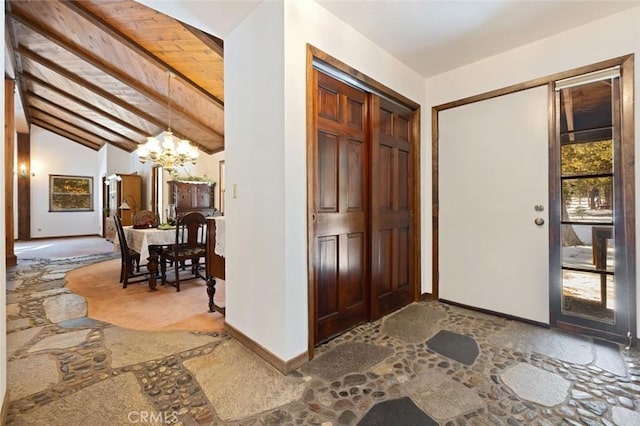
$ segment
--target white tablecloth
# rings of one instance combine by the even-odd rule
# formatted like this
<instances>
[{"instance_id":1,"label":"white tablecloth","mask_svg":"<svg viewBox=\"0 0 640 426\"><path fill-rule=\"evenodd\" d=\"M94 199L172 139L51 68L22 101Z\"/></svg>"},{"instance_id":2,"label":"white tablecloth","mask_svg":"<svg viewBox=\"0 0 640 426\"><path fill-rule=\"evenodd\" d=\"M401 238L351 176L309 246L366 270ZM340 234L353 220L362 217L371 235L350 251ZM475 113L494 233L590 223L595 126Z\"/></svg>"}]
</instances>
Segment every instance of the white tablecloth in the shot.
<instances>
[{"instance_id":1,"label":"white tablecloth","mask_svg":"<svg viewBox=\"0 0 640 426\"><path fill-rule=\"evenodd\" d=\"M215 242L214 253L222 257L225 257L225 218L222 216L214 218L216 227L215 231Z\"/></svg>"},{"instance_id":2,"label":"white tablecloth","mask_svg":"<svg viewBox=\"0 0 640 426\"><path fill-rule=\"evenodd\" d=\"M145 229L135 229L131 226L124 226L123 229L127 244L130 248L140 253L141 261L145 261L149 256L149 245L169 245L174 243L176 233L175 229L164 230L155 228ZM114 246L119 250L119 243L117 235L114 241Z\"/></svg>"}]
</instances>

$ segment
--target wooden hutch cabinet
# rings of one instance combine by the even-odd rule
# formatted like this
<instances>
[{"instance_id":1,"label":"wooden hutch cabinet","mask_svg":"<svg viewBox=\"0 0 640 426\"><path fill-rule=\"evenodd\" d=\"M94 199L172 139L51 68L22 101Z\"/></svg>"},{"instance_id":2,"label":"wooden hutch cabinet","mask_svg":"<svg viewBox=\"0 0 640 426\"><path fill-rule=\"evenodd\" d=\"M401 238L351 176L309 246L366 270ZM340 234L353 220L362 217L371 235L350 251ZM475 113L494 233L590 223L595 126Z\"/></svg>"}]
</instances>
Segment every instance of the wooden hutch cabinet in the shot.
<instances>
[{"instance_id":1,"label":"wooden hutch cabinet","mask_svg":"<svg viewBox=\"0 0 640 426\"><path fill-rule=\"evenodd\" d=\"M214 200L214 193L215 183L196 182L169 181L169 204L174 204L176 209L176 214L179 216L189 212L200 212L206 217L213 216L215 211Z\"/></svg>"},{"instance_id":2,"label":"wooden hutch cabinet","mask_svg":"<svg viewBox=\"0 0 640 426\"><path fill-rule=\"evenodd\" d=\"M108 186L105 182L106 208L109 214L105 214L104 229L104 235L107 240L113 241L116 232L113 216L119 215L124 226L132 225L132 221L133 215L142 209L142 178L140 175L128 174L116 174L109 177L108 182ZM120 207L125 200L130 209L120 209Z\"/></svg>"}]
</instances>

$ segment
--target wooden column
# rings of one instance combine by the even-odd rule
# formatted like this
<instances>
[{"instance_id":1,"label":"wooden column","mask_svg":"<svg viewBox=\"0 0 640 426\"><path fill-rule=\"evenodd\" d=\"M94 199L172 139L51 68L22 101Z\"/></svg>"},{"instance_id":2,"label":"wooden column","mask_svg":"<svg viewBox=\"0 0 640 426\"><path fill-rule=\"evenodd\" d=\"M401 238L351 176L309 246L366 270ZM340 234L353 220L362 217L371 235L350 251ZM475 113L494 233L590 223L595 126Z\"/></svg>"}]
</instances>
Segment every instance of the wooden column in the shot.
<instances>
[{"instance_id":1,"label":"wooden column","mask_svg":"<svg viewBox=\"0 0 640 426\"><path fill-rule=\"evenodd\" d=\"M17 182L18 180L17 188L18 192L17 197L17 201L18 241L26 241L30 240L30 180L31 176L30 153L30 135L27 133L18 133L17 140L17 161L18 167ZM20 168L24 165L26 168L26 173Z\"/></svg>"},{"instance_id":2,"label":"wooden column","mask_svg":"<svg viewBox=\"0 0 640 426\"><path fill-rule=\"evenodd\" d=\"M13 208L14 204L13 199L14 189L14 135L15 131L14 106L14 94L15 82L9 79L5 79L5 109L4 113L5 121L5 210L5 232L6 254L6 266L12 266L17 264L17 258L14 251L14 215Z\"/></svg>"}]
</instances>

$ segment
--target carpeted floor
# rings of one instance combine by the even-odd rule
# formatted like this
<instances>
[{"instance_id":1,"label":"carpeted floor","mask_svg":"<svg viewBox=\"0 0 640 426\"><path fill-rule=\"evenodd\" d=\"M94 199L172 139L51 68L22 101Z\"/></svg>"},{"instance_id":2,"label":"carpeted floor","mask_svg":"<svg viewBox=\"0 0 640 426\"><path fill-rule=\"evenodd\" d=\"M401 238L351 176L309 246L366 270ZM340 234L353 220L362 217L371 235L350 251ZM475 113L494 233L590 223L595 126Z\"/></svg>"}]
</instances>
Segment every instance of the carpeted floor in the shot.
<instances>
[{"instance_id":1,"label":"carpeted floor","mask_svg":"<svg viewBox=\"0 0 640 426\"><path fill-rule=\"evenodd\" d=\"M83 267L69 272L66 277L67 281L66 287L87 300L89 317L129 329L152 331L166 330L219 331L224 329L224 318L221 314L208 312L208 300L205 281L198 279L181 282L181 291L177 293L174 287L158 285L158 291L150 292L146 281L135 283L130 283L125 290L119 282L120 259L118 258ZM218 280L216 287L215 302L224 307L224 281Z\"/></svg>"}]
</instances>

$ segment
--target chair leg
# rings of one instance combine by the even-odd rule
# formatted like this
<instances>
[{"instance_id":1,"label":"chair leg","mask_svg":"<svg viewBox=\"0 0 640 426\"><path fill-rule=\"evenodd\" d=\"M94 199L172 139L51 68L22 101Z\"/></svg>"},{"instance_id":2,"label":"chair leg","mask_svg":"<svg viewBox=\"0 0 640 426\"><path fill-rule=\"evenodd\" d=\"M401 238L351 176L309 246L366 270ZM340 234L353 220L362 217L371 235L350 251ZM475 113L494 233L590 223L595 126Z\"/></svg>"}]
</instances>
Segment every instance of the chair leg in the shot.
<instances>
[{"instance_id":1,"label":"chair leg","mask_svg":"<svg viewBox=\"0 0 640 426\"><path fill-rule=\"evenodd\" d=\"M119 282L122 283L124 278L124 274L125 268L124 260L121 261L120 277Z\"/></svg>"},{"instance_id":2,"label":"chair leg","mask_svg":"<svg viewBox=\"0 0 640 426\"><path fill-rule=\"evenodd\" d=\"M128 280L130 273L132 264L131 266L130 262L125 262L124 269L123 285L123 289L126 289L128 284Z\"/></svg>"},{"instance_id":3,"label":"chair leg","mask_svg":"<svg viewBox=\"0 0 640 426\"><path fill-rule=\"evenodd\" d=\"M174 269L175 273L175 281L176 291L179 292L180 292L179 272L178 262L176 260Z\"/></svg>"},{"instance_id":4,"label":"chair leg","mask_svg":"<svg viewBox=\"0 0 640 426\"><path fill-rule=\"evenodd\" d=\"M166 285L167 281L166 280L166 264L167 262L166 258L163 257L165 256L161 256L160 262L161 282L162 285Z\"/></svg>"}]
</instances>

